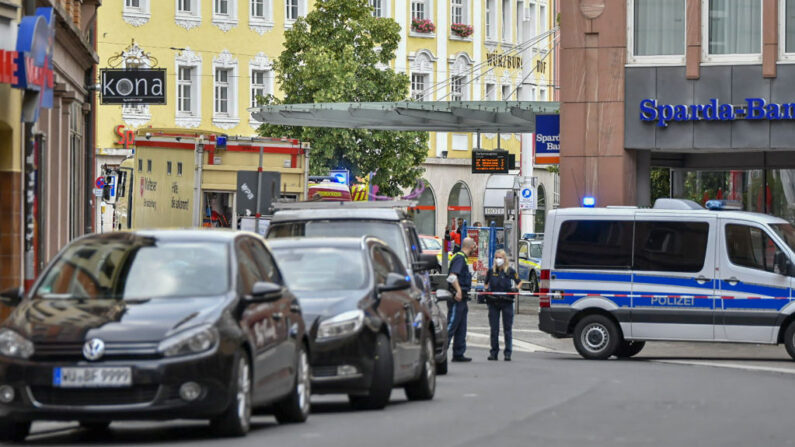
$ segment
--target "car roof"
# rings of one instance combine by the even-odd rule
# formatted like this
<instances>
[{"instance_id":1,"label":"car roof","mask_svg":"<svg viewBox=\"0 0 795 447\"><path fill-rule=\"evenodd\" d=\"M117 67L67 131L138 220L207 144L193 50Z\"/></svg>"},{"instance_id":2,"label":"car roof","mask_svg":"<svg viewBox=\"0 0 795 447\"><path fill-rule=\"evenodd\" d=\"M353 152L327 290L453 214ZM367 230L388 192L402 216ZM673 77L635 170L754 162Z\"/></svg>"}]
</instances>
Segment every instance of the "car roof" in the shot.
<instances>
[{"instance_id":1,"label":"car roof","mask_svg":"<svg viewBox=\"0 0 795 447\"><path fill-rule=\"evenodd\" d=\"M381 240L371 236L365 236L361 237L307 237L285 238L271 239L267 241L268 246L273 249L290 248L351 248L360 249L370 241L385 245Z\"/></svg>"},{"instance_id":2,"label":"car roof","mask_svg":"<svg viewBox=\"0 0 795 447\"><path fill-rule=\"evenodd\" d=\"M92 234L84 236L79 240L86 241L113 241L126 240L130 241L140 238L154 238L160 241L175 242L187 242L191 241L200 242L211 242L228 243L234 240L237 236L246 235L260 237L254 233L224 229L151 229L147 230L120 231L98 234Z\"/></svg>"},{"instance_id":3,"label":"car roof","mask_svg":"<svg viewBox=\"0 0 795 447\"><path fill-rule=\"evenodd\" d=\"M593 216L598 217L619 216L628 217L632 216L655 217L677 216L710 217L718 217L731 219L750 220L768 224L789 223L785 220L778 217L760 213L744 211L693 210L669 209L654 209L627 207L613 208L581 208L562 208L555 210L558 216L571 216L584 217Z\"/></svg>"},{"instance_id":4,"label":"car roof","mask_svg":"<svg viewBox=\"0 0 795 447\"><path fill-rule=\"evenodd\" d=\"M401 211L391 208L378 208L360 209L344 208L340 207L339 209L330 208L316 209L292 210L280 210L275 213L271 221L273 223L296 221L340 220L371 220L392 221L397 222L405 219Z\"/></svg>"}]
</instances>

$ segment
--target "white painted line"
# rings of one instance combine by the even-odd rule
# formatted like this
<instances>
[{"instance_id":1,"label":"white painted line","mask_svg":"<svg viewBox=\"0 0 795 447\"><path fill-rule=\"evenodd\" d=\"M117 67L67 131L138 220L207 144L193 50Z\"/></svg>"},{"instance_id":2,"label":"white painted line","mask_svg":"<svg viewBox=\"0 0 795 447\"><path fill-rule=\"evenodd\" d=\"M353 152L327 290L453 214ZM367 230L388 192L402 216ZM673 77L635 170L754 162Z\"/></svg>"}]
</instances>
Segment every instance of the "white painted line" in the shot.
<instances>
[{"instance_id":1,"label":"white painted line","mask_svg":"<svg viewBox=\"0 0 795 447\"><path fill-rule=\"evenodd\" d=\"M651 362L685 365L701 366L716 367L734 369L752 371L757 371L772 372L784 374L795 374L795 369L772 367L753 365L747 365L735 363L726 363L707 361L675 360L660 360L656 359Z\"/></svg>"},{"instance_id":2,"label":"white painted line","mask_svg":"<svg viewBox=\"0 0 795 447\"><path fill-rule=\"evenodd\" d=\"M520 340L514 339L513 342L513 349L517 351L528 352L558 352L549 348ZM471 337L480 339L483 338L490 339L490 334L483 334L475 332L468 332L467 337ZM470 344L473 346L489 348L490 350L490 345L480 345ZM504 346L504 340L501 335L499 338L501 346Z\"/></svg>"},{"instance_id":3,"label":"white painted line","mask_svg":"<svg viewBox=\"0 0 795 447\"><path fill-rule=\"evenodd\" d=\"M537 333L542 334L543 332L539 330L535 329L519 329L513 328L512 330L513 332L528 333ZM469 330L480 331L490 331L490 327L470 327L472 326L468 327L468 332Z\"/></svg>"}]
</instances>

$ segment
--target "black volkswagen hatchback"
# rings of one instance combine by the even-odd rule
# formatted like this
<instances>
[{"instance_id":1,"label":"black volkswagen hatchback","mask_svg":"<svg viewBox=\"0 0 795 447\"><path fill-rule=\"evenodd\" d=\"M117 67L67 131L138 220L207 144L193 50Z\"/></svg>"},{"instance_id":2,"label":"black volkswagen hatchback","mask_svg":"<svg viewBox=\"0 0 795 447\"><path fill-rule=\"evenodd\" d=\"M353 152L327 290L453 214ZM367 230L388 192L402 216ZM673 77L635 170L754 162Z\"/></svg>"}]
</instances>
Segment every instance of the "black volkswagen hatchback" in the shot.
<instances>
[{"instance_id":1,"label":"black volkswagen hatchback","mask_svg":"<svg viewBox=\"0 0 795 447\"><path fill-rule=\"evenodd\" d=\"M319 394L332 393L347 393L352 406L359 409L380 409L387 405L393 387L401 386L410 400L431 400L435 394L436 374L430 310L421 303L422 291L414 285L397 255L382 241L373 237L357 238L304 238L271 240L269 244L290 288L299 297L311 342L312 391Z\"/></svg>"},{"instance_id":2,"label":"black volkswagen hatchback","mask_svg":"<svg viewBox=\"0 0 795 447\"><path fill-rule=\"evenodd\" d=\"M305 331L299 303L282 282L281 274L262 240L256 235L238 232L189 230L116 233L83 237L67 245L45 271L26 298L11 290L3 293L4 300L18 306L0 327L0 440L21 440L28 434L32 420L76 420L87 429L107 427L112 420L129 419L158 420L182 418L209 419L218 435L241 436L249 430L252 407L272 406L279 422L303 422L310 409L310 372Z\"/></svg>"}]
</instances>

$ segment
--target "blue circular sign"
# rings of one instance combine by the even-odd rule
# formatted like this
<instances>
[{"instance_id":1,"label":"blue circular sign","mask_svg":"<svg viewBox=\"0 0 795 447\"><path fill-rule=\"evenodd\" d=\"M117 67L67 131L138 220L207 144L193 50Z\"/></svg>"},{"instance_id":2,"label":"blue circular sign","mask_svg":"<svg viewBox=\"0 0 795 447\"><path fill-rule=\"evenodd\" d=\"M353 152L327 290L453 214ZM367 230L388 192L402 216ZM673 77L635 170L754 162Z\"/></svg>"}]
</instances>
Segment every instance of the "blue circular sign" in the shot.
<instances>
[{"instance_id":1,"label":"blue circular sign","mask_svg":"<svg viewBox=\"0 0 795 447\"><path fill-rule=\"evenodd\" d=\"M524 198L529 198L532 196L532 192L531 189L527 188L526 188L522 190L521 193Z\"/></svg>"}]
</instances>

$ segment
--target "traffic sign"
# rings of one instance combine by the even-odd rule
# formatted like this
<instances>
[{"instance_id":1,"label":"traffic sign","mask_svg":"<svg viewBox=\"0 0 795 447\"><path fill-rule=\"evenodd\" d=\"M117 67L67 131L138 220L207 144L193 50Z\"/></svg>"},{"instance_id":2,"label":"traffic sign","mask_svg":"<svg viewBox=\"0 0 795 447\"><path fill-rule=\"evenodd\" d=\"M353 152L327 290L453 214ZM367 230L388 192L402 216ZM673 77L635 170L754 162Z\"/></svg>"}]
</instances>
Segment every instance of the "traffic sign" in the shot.
<instances>
[{"instance_id":1,"label":"traffic sign","mask_svg":"<svg viewBox=\"0 0 795 447\"><path fill-rule=\"evenodd\" d=\"M519 210L535 210L537 207L535 190L531 183L524 183L520 191L519 204Z\"/></svg>"},{"instance_id":2,"label":"traffic sign","mask_svg":"<svg viewBox=\"0 0 795 447\"><path fill-rule=\"evenodd\" d=\"M96 197L101 197L103 194L103 189L101 188L97 188L93 189L93 192Z\"/></svg>"},{"instance_id":3,"label":"traffic sign","mask_svg":"<svg viewBox=\"0 0 795 447\"><path fill-rule=\"evenodd\" d=\"M106 185L104 176L100 176L96 178L95 184L96 188L101 189L105 187L105 185Z\"/></svg>"}]
</instances>

